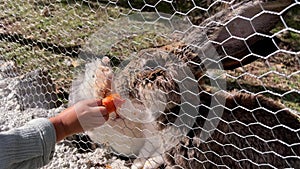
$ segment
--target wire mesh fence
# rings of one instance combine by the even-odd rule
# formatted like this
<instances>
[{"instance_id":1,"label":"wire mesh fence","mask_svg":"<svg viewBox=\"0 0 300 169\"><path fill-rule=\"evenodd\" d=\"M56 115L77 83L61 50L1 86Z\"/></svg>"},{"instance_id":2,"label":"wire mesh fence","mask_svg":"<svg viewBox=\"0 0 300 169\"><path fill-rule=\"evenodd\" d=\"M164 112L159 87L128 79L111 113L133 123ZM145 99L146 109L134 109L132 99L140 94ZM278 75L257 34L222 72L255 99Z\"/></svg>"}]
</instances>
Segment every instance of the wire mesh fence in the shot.
<instances>
[{"instance_id":1,"label":"wire mesh fence","mask_svg":"<svg viewBox=\"0 0 300 169\"><path fill-rule=\"evenodd\" d=\"M1 65L0 80L0 131L5 131L20 126L34 118L54 116L69 106L81 100L89 98L103 98L113 93L118 94L127 101L103 126L87 132L70 136L57 144L53 159L45 168L212 168L298 168L300 164L300 64L299 50L300 42L300 3L296 0L193 0L185 1L158 0L128 1L120 0L46 0L10 1L2 0L0 4L0 61Z\"/></svg>"}]
</instances>

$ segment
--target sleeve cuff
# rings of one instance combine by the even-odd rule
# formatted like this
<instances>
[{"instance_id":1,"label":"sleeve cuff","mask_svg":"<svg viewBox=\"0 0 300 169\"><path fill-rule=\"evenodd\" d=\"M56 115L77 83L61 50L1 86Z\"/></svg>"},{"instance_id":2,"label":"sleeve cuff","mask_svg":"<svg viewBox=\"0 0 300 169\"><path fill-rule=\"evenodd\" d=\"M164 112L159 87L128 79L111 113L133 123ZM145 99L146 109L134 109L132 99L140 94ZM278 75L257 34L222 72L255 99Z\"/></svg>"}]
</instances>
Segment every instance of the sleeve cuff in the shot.
<instances>
[{"instance_id":1,"label":"sleeve cuff","mask_svg":"<svg viewBox=\"0 0 300 169\"><path fill-rule=\"evenodd\" d=\"M44 118L40 118L32 120L24 125L24 126L0 133L0 168L38 168L43 166L47 164L53 158L54 150L55 152L56 135L54 127L48 119Z\"/></svg>"},{"instance_id":2,"label":"sleeve cuff","mask_svg":"<svg viewBox=\"0 0 300 169\"><path fill-rule=\"evenodd\" d=\"M36 128L40 135L41 141L43 148L42 147L43 153L43 165L46 165L53 157L54 152L55 150L56 136L55 129L53 125L48 119L44 118L38 118L40 119L36 119L32 120L26 124L26 126L30 126Z\"/></svg>"}]
</instances>

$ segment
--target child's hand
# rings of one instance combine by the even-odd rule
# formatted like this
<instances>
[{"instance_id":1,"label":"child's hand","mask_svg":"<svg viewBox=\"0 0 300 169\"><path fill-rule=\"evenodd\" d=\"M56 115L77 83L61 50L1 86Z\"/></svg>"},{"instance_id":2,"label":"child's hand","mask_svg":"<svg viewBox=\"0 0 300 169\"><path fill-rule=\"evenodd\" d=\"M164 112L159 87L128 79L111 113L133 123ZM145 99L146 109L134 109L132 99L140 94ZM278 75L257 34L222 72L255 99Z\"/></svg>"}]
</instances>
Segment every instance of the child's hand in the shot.
<instances>
[{"instance_id":1,"label":"child's hand","mask_svg":"<svg viewBox=\"0 0 300 169\"><path fill-rule=\"evenodd\" d=\"M82 130L86 131L98 127L102 125L108 120L109 116L109 112L108 112L106 107L105 107L101 104L102 100L100 99L87 99L89 100L84 100L77 103L73 106L77 115L78 120L82 128Z\"/></svg>"},{"instance_id":2,"label":"child's hand","mask_svg":"<svg viewBox=\"0 0 300 169\"><path fill-rule=\"evenodd\" d=\"M55 127L57 140L58 141L72 134L81 132L89 130L98 127L102 125L108 120L109 116L107 109L99 103L102 103L102 100L98 99L88 99L79 102L70 107L63 111L58 115L50 119L54 126Z\"/></svg>"}]
</instances>

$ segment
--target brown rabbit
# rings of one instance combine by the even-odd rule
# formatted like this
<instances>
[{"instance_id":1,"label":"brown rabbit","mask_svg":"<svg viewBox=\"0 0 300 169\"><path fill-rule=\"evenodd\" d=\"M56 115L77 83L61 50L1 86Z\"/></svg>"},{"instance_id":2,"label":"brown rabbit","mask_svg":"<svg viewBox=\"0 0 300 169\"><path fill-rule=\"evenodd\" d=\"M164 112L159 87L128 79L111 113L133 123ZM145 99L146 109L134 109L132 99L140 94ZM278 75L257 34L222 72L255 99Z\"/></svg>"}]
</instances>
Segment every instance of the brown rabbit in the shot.
<instances>
[{"instance_id":1,"label":"brown rabbit","mask_svg":"<svg viewBox=\"0 0 300 169\"><path fill-rule=\"evenodd\" d=\"M300 166L300 127L299 116L289 110L282 105L264 96L238 92L226 92L223 87L225 80L215 72L208 72L211 70L233 69L248 64L261 57L267 56L277 50L272 38L263 35L267 35L280 19L279 15L268 13L263 13L256 15L264 10L279 12L291 4L291 0L285 1L281 0L266 2L256 0L242 2L227 8L206 20L198 27L187 32L185 37L170 45L157 48L143 50L138 53L136 59L130 62L116 78L117 82L113 87L121 96L125 96L128 104L123 107L120 111L121 118L109 121L103 128L96 129L89 134L94 141L110 144L115 153L129 157L136 158L131 167L148 169L161 167L182 168L260 168L283 168ZM210 86L206 85L207 78L211 82ZM215 74L210 76L206 74Z\"/></svg>"},{"instance_id":2,"label":"brown rabbit","mask_svg":"<svg viewBox=\"0 0 300 169\"><path fill-rule=\"evenodd\" d=\"M158 49L148 49L140 52L139 58L147 58L159 55L163 58L179 58L186 64L199 82L199 96L200 100L199 113L193 127L186 135L181 137L178 144L165 152L163 156L157 156L146 159L140 159L135 161L131 168L156 168L162 164L166 167L179 168L208 168L213 167L236 168L245 168L272 167L279 168L296 167L300 165L299 151L300 127L299 116L278 103L261 95L254 95L246 93L230 92L215 92L214 89L205 85L203 76L208 68L215 68L214 61L220 61L224 69L233 69L252 62L259 56L263 57L275 52L277 48L272 39L266 36L256 35L248 37L256 32L267 35L280 19L279 15L263 13L257 17L253 17L263 9L279 12L289 5L292 1L276 1L268 2L252 1L240 3L234 6L232 10L228 9L218 13L202 23L199 28L189 32L182 42L178 42ZM163 114L156 119L156 127L158 131L176 130L177 126L172 123L181 117L175 116L179 111L182 101L177 93L181 93L175 79L170 78L172 73L165 70L152 68L151 71L147 70L139 73L130 87L137 97L140 90L133 90L137 86L155 85L167 94L167 103L173 102L177 103L166 107ZM212 132L205 131L205 121L220 121ZM225 104L210 108L213 102L225 102ZM216 115L210 120L208 116L209 111L215 111ZM209 45L203 45L207 41L217 42ZM175 138L165 138L165 143ZM245 17L232 19L235 15ZM207 35L207 39L203 38L203 34ZM217 21L221 24L217 24L211 21ZM247 18L253 18L250 22ZM214 46L215 51L210 50ZM246 41L240 40L243 37ZM229 38L233 36L238 38ZM166 68L168 64L166 59ZM216 53L219 57L214 56Z\"/></svg>"}]
</instances>

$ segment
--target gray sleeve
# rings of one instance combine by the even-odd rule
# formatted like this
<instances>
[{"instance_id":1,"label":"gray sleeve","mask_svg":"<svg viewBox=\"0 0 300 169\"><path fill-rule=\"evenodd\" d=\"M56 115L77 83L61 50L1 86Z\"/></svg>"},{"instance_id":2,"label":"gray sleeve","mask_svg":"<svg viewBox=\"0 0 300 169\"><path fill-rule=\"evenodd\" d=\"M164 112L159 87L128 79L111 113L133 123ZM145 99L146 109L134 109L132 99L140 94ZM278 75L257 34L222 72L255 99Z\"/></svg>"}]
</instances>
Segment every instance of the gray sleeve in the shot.
<instances>
[{"instance_id":1,"label":"gray sleeve","mask_svg":"<svg viewBox=\"0 0 300 169\"><path fill-rule=\"evenodd\" d=\"M0 168L21 168L25 169L28 168L32 169L34 168L38 168L47 164L52 159L55 148L56 138L55 128L49 120L44 118L32 120L22 127L3 132L0 133Z\"/></svg>"}]
</instances>

